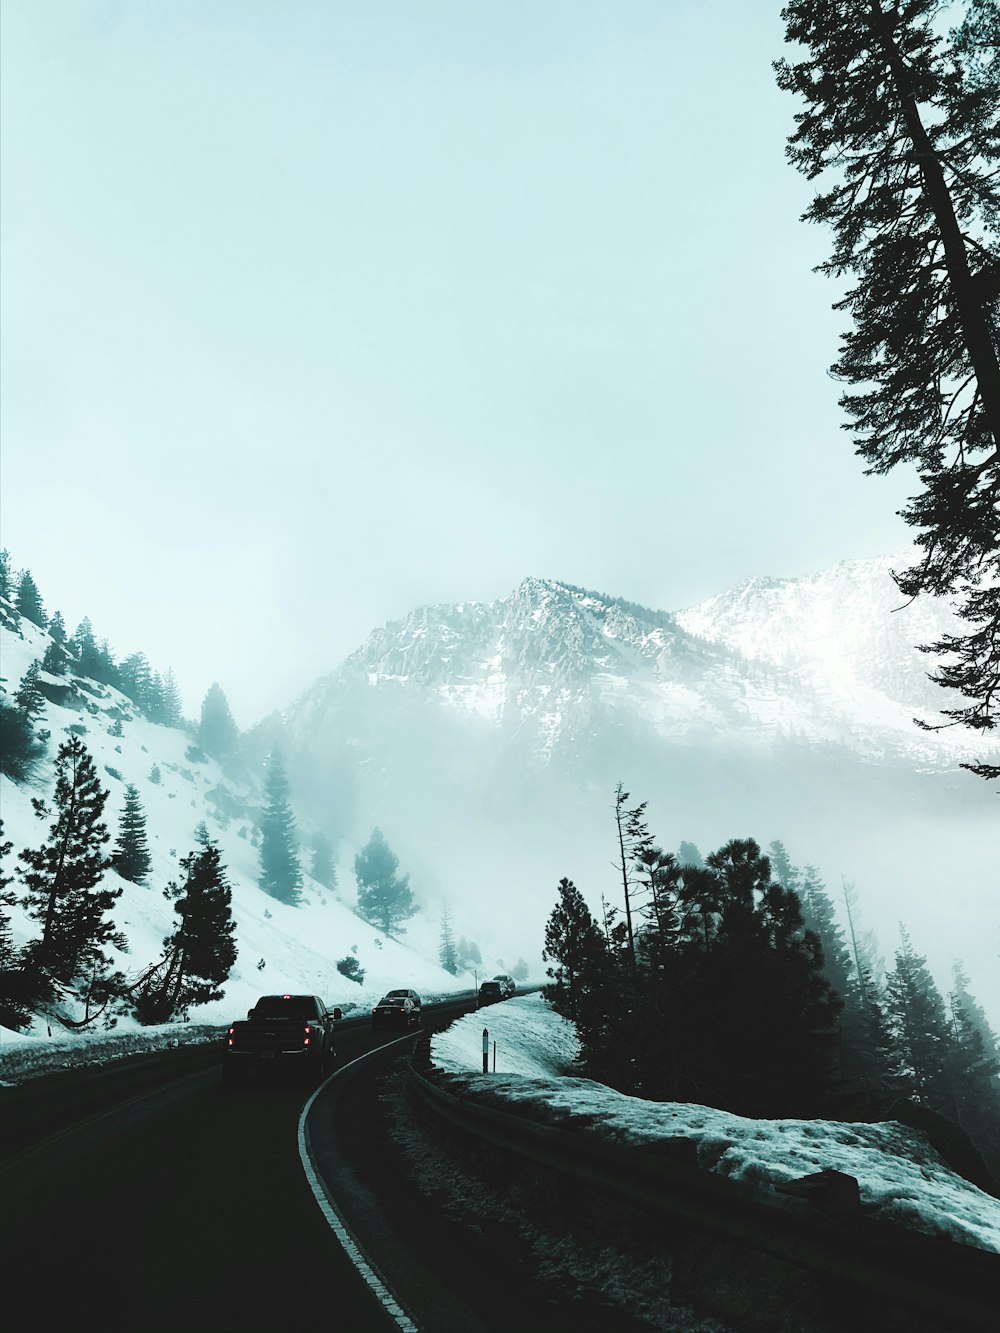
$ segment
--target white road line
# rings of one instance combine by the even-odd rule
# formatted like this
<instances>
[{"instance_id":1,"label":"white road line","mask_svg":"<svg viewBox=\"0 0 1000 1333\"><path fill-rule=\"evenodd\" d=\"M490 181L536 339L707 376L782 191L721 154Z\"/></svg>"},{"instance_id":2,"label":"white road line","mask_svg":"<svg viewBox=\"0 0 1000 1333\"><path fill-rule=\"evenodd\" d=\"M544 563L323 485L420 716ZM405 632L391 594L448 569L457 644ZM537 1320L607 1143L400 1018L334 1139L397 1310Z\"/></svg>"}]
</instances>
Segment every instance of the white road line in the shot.
<instances>
[{"instance_id":1,"label":"white road line","mask_svg":"<svg viewBox=\"0 0 1000 1333\"><path fill-rule=\"evenodd\" d=\"M310 1147L307 1118L313 1103L329 1079L312 1093L301 1112L298 1129L298 1143L300 1159L308 1182L322 1213L348 1257L401 1333L420 1333L417 1325L390 1291L384 1281L364 1255L358 1243L330 1198L316 1170ZM330 1076L334 1079L366 1058L362 1055Z\"/></svg>"}]
</instances>

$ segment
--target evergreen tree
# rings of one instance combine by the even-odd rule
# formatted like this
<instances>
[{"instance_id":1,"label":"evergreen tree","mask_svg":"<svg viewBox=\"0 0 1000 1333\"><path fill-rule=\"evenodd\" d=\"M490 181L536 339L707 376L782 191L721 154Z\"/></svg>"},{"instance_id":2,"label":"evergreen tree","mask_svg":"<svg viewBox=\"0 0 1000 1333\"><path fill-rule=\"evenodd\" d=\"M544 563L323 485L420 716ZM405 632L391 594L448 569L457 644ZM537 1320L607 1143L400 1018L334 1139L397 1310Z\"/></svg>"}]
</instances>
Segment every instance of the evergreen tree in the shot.
<instances>
[{"instance_id":1,"label":"evergreen tree","mask_svg":"<svg viewBox=\"0 0 1000 1333\"><path fill-rule=\"evenodd\" d=\"M995 501L1000 484L1000 248L997 244L1000 74L996 51L997 4L992 0L969 0L966 22L946 42L936 29L939 0L884 6L881 0L794 0L783 11L789 41L805 49L800 60L775 64L779 86L805 100L787 149L791 162L811 180L833 171L832 189L816 194L804 218L834 227L834 253L819 269L857 282L835 306L854 317L831 374L851 387L842 398L858 452L875 474L914 464L922 489L901 512L923 552L920 562L896 577L903 594L954 595L969 631L926 646L949 659L934 679L964 696L967 705L943 711L954 720L981 730L993 729L1000 692L1000 515ZM984 777L1000 776L997 765L969 765Z\"/></svg>"},{"instance_id":2,"label":"evergreen tree","mask_svg":"<svg viewBox=\"0 0 1000 1333\"><path fill-rule=\"evenodd\" d=\"M164 956L156 967L148 972L132 998L141 1021L147 1024L164 1023L176 1017L186 1018L190 1007L220 998L237 956L231 907L232 896L217 844L210 841L181 860L182 884L170 883L164 895L174 901L174 910L179 918L174 930L164 939Z\"/></svg>"},{"instance_id":3,"label":"evergreen tree","mask_svg":"<svg viewBox=\"0 0 1000 1333\"><path fill-rule=\"evenodd\" d=\"M11 887L13 880L6 872L4 863L14 845L3 837L3 822L0 818L0 1025L16 1031L30 1023L32 1001L40 998L32 993L27 985L19 951L14 944L10 918L4 909L13 905L16 899Z\"/></svg>"},{"instance_id":4,"label":"evergreen tree","mask_svg":"<svg viewBox=\"0 0 1000 1333\"><path fill-rule=\"evenodd\" d=\"M14 599L14 582L9 551L5 548L0 551L0 599L12 603Z\"/></svg>"},{"instance_id":5,"label":"evergreen tree","mask_svg":"<svg viewBox=\"0 0 1000 1333\"><path fill-rule=\"evenodd\" d=\"M177 727L182 721L181 695L180 689L173 670L169 667L162 680L160 716L156 720L162 725L170 727Z\"/></svg>"},{"instance_id":6,"label":"evergreen tree","mask_svg":"<svg viewBox=\"0 0 1000 1333\"><path fill-rule=\"evenodd\" d=\"M140 652L134 652L124 659L119 668L120 690L135 703L143 712L147 712L151 671L145 655Z\"/></svg>"},{"instance_id":7,"label":"evergreen tree","mask_svg":"<svg viewBox=\"0 0 1000 1333\"><path fill-rule=\"evenodd\" d=\"M70 659L66 649L58 642L52 640L46 647L41 664L41 669L50 675L61 676L65 674Z\"/></svg>"},{"instance_id":8,"label":"evergreen tree","mask_svg":"<svg viewBox=\"0 0 1000 1333\"><path fill-rule=\"evenodd\" d=\"M417 911L409 884L409 875L397 876L399 858L392 852L379 829L375 828L367 844L355 858L354 866L358 892L357 911L359 916L393 938L402 932L402 923Z\"/></svg>"},{"instance_id":9,"label":"evergreen tree","mask_svg":"<svg viewBox=\"0 0 1000 1333\"><path fill-rule=\"evenodd\" d=\"M145 884L151 863L146 834L146 822L137 787L132 784L127 784L124 803L120 819L118 838L112 854L112 863L115 869L124 879L137 884Z\"/></svg>"},{"instance_id":10,"label":"evergreen tree","mask_svg":"<svg viewBox=\"0 0 1000 1333\"><path fill-rule=\"evenodd\" d=\"M333 890L337 883L331 844L328 838L322 834L316 834L312 841L312 856L310 870L311 877L327 888Z\"/></svg>"},{"instance_id":11,"label":"evergreen tree","mask_svg":"<svg viewBox=\"0 0 1000 1333\"><path fill-rule=\"evenodd\" d=\"M39 591L31 574L26 570L21 573L17 586L15 601L15 606L18 613L39 627L45 628L47 621Z\"/></svg>"},{"instance_id":12,"label":"evergreen tree","mask_svg":"<svg viewBox=\"0 0 1000 1333\"><path fill-rule=\"evenodd\" d=\"M516 981L523 982L527 980L529 976L529 969L527 964L523 958L519 958L518 961L511 970L511 975Z\"/></svg>"},{"instance_id":13,"label":"evergreen tree","mask_svg":"<svg viewBox=\"0 0 1000 1333\"><path fill-rule=\"evenodd\" d=\"M36 733L27 715L11 701L0 694L0 771L17 783L23 784L33 777L45 752L45 742Z\"/></svg>"},{"instance_id":14,"label":"evergreen tree","mask_svg":"<svg viewBox=\"0 0 1000 1333\"><path fill-rule=\"evenodd\" d=\"M676 858L682 866L690 865L696 867L701 867L705 864L703 858L697 846L690 842L681 840Z\"/></svg>"},{"instance_id":15,"label":"evergreen tree","mask_svg":"<svg viewBox=\"0 0 1000 1333\"><path fill-rule=\"evenodd\" d=\"M14 696L14 702L32 725L45 714L45 697L41 689L39 681L41 668L38 662L34 660L27 669Z\"/></svg>"},{"instance_id":16,"label":"evergreen tree","mask_svg":"<svg viewBox=\"0 0 1000 1333\"><path fill-rule=\"evenodd\" d=\"M198 732L198 742L206 753L219 760L225 760L236 752L240 733L230 712L228 703L221 687L217 682L211 685L203 701Z\"/></svg>"},{"instance_id":17,"label":"evergreen tree","mask_svg":"<svg viewBox=\"0 0 1000 1333\"><path fill-rule=\"evenodd\" d=\"M69 654L66 646L67 634L64 621L60 612L56 611L49 622L48 630L51 641L46 647L41 666L42 670L50 674L58 676L65 674L69 660Z\"/></svg>"},{"instance_id":18,"label":"evergreen tree","mask_svg":"<svg viewBox=\"0 0 1000 1333\"><path fill-rule=\"evenodd\" d=\"M558 900L546 924L543 960L555 964L545 970L552 982L543 989L544 998L559 1013L571 1020L578 1020L583 1014L587 996L593 992L598 980L598 970L607 953L604 936L579 890L572 881L564 877L558 884Z\"/></svg>"},{"instance_id":19,"label":"evergreen tree","mask_svg":"<svg viewBox=\"0 0 1000 1333\"><path fill-rule=\"evenodd\" d=\"M261 823L259 886L274 898L293 906L301 902L302 877L298 854L294 815L290 803L290 790L280 755L274 750L268 760L265 779L265 795L266 803Z\"/></svg>"},{"instance_id":20,"label":"evergreen tree","mask_svg":"<svg viewBox=\"0 0 1000 1333\"><path fill-rule=\"evenodd\" d=\"M915 954L906 928L901 926L901 945L895 955L895 963L886 980L885 1007L896 1074L901 1078L915 1100L945 1115L953 1112L948 1083L947 1068L950 1039L947 1013L943 999L927 967L925 958Z\"/></svg>"},{"instance_id":21,"label":"evergreen tree","mask_svg":"<svg viewBox=\"0 0 1000 1333\"><path fill-rule=\"evenodd\" d=\"M122 890L102 886L109 861L103 849L110 837L102 816L108 793L101 788L90 754L77 735L62 744L56 760L55 813L47 842L37 849L25 849L19 854L26 867L22 872L27 891L22 901L28 914L42 926L41 938L29 946L31 971L67 984L75 981L87 967L103 965L107 961L102 951L104 945L124 943L108 915ZM43 801L34 800L35 814L44 821L50 815Z\"/></svg>"},{"instance_id":22,"label":"evergreen tree","mask_svg":"<svg viewBox=\"0 0 1000 1333\"><path fill-rule=\"evenodd\" d=\"M622 878L627 944L626 958L630 974L634 978L636 964L633 913L634 872L637 859L651 843L651 836L644 816L647 802L632 808L626 807L631 795L618 783L615 791L614 810L620 861L614 864Z\"/></svg>"},{"instance_id":23,"label":"evergreen tree","mask_svg":"<svg viewBox=\"0 0 1000 1333\"><path fill-rule=\"evenodd\" d=\"M458 959L454 933L452 928L451 917L446 906L442 912L439 946L439 960L443 969L455 976L458 971Z\"/></svg>"},{"instance_id":24,"label":"evergreen tree","mask_svg":"<svg viewBox=\"0 0 1000 1333\"><path fill-rule=\"evenodd\" d=\"M73 634L69 646L75 661L76 673L88 679L99 679L102 669L102 661L90 618L84 617Z\"/></svg>"},{"instance_id":25,"label":"evergreen tree","mask_svg":"<svg viewBox=\"0 0 1000 1333\"><path fill-rule=\"evenodd\" d=\"M63 616L60 611L55 611L48 624L48 632L52 640L61 647L66 645L67 639L67 632Z\"/></svg>"},{"instance_id":26,"label":"evergreen tree","mask_svg":"<svg viewBox=\"0 0 1000 1333\"><path fill-rule=\"evenodd\" d=\"M951 1034L947 1071L957 1120L984 1154L994 1172L1000 1167L1000 1046L982 1008L969 991L969 978L960 962L953 965L953 986L948 1003Z\"/></svg>"}]
</instances>

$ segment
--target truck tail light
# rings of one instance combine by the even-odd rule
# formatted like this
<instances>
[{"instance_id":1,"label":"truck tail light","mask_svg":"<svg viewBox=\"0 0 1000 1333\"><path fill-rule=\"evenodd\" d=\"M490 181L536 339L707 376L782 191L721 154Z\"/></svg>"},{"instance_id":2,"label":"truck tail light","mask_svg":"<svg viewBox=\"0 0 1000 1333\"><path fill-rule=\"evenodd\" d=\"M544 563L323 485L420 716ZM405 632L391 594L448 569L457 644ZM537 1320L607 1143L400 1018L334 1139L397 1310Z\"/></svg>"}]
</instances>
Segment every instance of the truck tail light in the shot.
<instances>
[{"instance_id":1,"label":"truck tail light","mask_svg":"<svg viewBox=\"0 0 1000 1333\"><path fill-rule=\"evenodd\" d=\"M304 1037L304 1045L308 1047L311 1043L311 1039L313 1034L313 1028L308 1024L304 1029L305 1036Z\"/></svg>"}]
</instances>

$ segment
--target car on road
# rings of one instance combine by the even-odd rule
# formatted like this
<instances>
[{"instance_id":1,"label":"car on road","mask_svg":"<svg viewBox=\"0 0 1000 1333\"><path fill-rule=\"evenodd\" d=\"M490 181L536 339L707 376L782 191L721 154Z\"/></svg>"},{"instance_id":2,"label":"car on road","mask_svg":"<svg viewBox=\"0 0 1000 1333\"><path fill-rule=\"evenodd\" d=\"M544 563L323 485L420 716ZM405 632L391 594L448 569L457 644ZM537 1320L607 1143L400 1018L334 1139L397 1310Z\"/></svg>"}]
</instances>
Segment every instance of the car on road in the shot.
<instances>
[{"instance_id":1,"label":"car on road","mask_svg":"<svg viewBox=\"0 0 1000 1333\"><path fill-rule=\"evenodd\" d=\"M386 993L385 999L402 997L409 999L419 1011L421 1007L421 998L418 993L412 989L406 988L393 989Z\"/></svg>"},{"instance_id":2,"label":"car on road","mask_svg":"<svg viewBox=\"0 0 1000 1333\"><path fill-rule=\"evenodd\" d=\"M505 993L505 997L510 997L516 992L516 984L512 977L507 974L497 974L491 979L500 984Z\"/></svg>"},{"instance_id":3,"label":"car on road","mask_svg":"<svg viewBox=\"0 0 1000 1333\"><path fill-rule=\"evenodd\" d=\"M497 980L489 980L482 983L479 988L477 999L477 1008L486 1005L502 1001L507 998L504 989Z\"/></svg>"},{"instance_id":4,"label":"car on road","mask_svg":"<svg viewBox=\"0 0 1000 1333\"><path fill-rule=\"evenodd\" d=\"M406 993L397 993L386 994L372 1010L372 1024L373 1030L385 1029L404 1030L419 1026L421 1022L421 1010Z\"/></svg>"}]
</instances>

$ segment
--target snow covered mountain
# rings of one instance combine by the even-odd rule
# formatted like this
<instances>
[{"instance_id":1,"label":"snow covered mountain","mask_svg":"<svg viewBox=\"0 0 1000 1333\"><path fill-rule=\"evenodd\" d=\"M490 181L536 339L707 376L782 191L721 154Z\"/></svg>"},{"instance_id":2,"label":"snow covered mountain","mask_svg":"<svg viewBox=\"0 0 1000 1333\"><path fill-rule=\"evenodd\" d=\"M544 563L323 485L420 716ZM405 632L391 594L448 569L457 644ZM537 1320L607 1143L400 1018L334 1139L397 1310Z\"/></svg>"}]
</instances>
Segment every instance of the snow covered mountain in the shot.
<instances>
[{"instance_id":1,"label":"snow covered mountain","mask_svg":"<svg viewBox=\"0 0 1000 1333\"><path fill-rule=\"evenodd\" d=\"M970 737L952 730L930 734L915 728L912 718L940 721L934 710L950 702L926 677L931 662L914 647L955 627L947 606L928 600L903 608L886 560L847 563L805 580L751 580L695 608L670 615L556 582L530 578L498 602L419 608L403 621L377 630L333 675L320 682L285 713L285 721L302 744L340 721L341 701L361 688L387 699L404 694L434 702L450 715L488 723L506 737L525 730L532 732L532 757L543 762L603 724L636 722L669 743L728 743L769 748L783 739L839 747L866 763L897 763L929 770L950 770L969 753Z\"/></svg>"},{"instance_id":2,"label":"snow covered mountain","mask_svg":"<svg viewBox=\"0 0 1000 1333\"><path fill-rule=\"evenodd\" d=\"M686 839L709 851L738 835L785 842L794 863L816 863L835 892L842 876L857 882L863 906L891 954L900 920L942 948L971 962L976 950L996 949L995 792L957 766L964 759L986 757L979 739L954 729L924 733L913 724L914 715L935 723L948 698L925 678L933 662L915 648L952 628L952 613L941 602L921 601L904 610L889 571L901 558L846 563L809 579L752 581L684 612L655 611L556 581L531 577L496 602L427 607L375 631L357 651L262 730L281 728L299 753L298 788L350 827L378 823L427 889L489 916L532 919L539 936L561 875L573 877L594 904L615 894L612 797L619 780L648 807L652 831L667 849Z\"/></svg>"}]
</instances>

